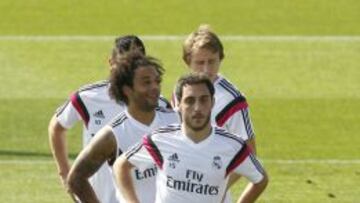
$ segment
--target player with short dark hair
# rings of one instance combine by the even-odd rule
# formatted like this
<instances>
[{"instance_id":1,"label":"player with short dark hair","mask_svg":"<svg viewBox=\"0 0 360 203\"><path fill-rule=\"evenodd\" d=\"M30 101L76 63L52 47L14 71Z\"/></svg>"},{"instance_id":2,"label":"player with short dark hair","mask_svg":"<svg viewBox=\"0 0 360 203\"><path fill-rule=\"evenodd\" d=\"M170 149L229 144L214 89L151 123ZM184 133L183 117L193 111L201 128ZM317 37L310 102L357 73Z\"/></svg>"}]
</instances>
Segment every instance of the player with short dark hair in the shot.
<instances>
[{"instance_id":1,"label":"player with short dark hair","mask_svg":"<svg viewBox=\"0 0 360 203\"><path fill-rule=\"evenodd\" d=\"M186 202L199 203L216 203L223 202L227 188L230 176L243 176L250 181L236 202L254 202L265 189L268 183L268 178L266 172L244 140L220 127L214 126L210 123L211 110L214 105L213 89L211 80L203 75L196 75L192 74L181 78L177 84L178 110L181 116L182 123L161 128L144 137L140 143L129 150L116 160L114 167L115 178L127 202L139 202L132 183L130 173L133 167L142 168L155 164L158 170L157 178L156 203L182 203Z\"/></svg>"},{"instance_id":2,"label":"player with short dark hair","mask_svg":"<svg viewBox=\"0 0 360 203\"><path fill-rule=\"evenodd\" d=\"M186 77L182 77L178 80L177 85L175 91L175 95L177 100L180 101L183 95L183 89L185 85L192 85L201 84L205 84L209 90L211 97L213 97L215 93L215 90L213 85L211 81L208 77L204 77L206 76L200 74L199 76L197 75L191 75L191 74Z\"/></svg>"},{"instance_id":3,"label":"player with short dark hair","mask_svg":"<svg viewBox=\"0 0 360 203\"><path fill-rule=\"evenodd\" d=\"M249 106L244 94L237 89L231 82L219 73L222 60L225 58L224 49L223 45L219 37L212 31L208 25L200 25L198 29L190 34L183 43L183 60L187 65L191 72L204 73L209 76L214 85L215 91L215 104L212 110L212 115L211 119L212 123L229 131L229 132L237 135L246 141L248 145L252 148L254 153L256 154L255 135L250 117ZM176 110L178 101L175 96L173 96L172 103L173 106ZM228 203L232 201L229 194L224 202Z\"/></svg>"}]
</instances>

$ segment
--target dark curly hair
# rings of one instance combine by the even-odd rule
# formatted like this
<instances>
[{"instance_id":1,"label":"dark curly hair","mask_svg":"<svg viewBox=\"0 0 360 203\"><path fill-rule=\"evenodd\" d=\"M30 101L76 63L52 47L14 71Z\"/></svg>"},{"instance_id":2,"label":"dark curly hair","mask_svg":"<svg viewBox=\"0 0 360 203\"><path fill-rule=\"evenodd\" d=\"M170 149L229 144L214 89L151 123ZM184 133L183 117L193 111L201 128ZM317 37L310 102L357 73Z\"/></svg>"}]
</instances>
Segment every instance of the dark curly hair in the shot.
<instances>
[{"instance_id":1,"label":"dark curly hair","mask_svg":"<svg viewBox=\"0 0 360 203\"><path fill-rule=\"evenodd\" d=\"M144 56L146 53L146 52L144 44L140 38L134 35L124 35L126 36L121 36L115 39L114 44L114 49L113 47L112 52L111 56L114 60L119 54L121 56L126 54L131 51L137 51L143 54Z\"/></svg>"},{"instance_id":2,"label":"dark curly hair","mask_svg":"<svg viewBox=\"0 0 360 203\"><path fill-rule=\"evenodd\" d=\"M136 69L140 67L154 67L160 76L161 77L165 71L164 70L159 60L150 56L145 56L140 52L134 51L130 52L119 59L120 60L116 63L116 67L111 70L110 79L110 87L109 92L111 97L119 103L124 102L122 103L128 104L128 99L123 91L123 86L133 87L133 81L135 74Z\"/></svg>"}]
</instances>

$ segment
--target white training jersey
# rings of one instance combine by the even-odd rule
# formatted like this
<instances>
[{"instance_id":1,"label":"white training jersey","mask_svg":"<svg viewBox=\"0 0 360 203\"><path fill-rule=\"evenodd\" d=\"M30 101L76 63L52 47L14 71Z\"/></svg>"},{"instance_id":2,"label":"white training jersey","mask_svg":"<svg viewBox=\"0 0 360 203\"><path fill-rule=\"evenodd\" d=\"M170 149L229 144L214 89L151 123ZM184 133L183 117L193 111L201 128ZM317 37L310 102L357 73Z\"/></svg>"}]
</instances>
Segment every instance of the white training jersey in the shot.
<instances>
[{"instance_id":1,"label":"white training jersey","mask_svg":"<svg viewBox=\"0 0 360 203\"><path fill-rule=\"evenodd\" d=\"M175 111L159 107L156 110L155 118L150 125L143 124L136 120L126 111L117 116L115 120L111 123L111 127L115 137L117 144L118 151L117 156L121 155L122 153L126 151L132 146L140 141L144 136L161 127L180 122L178 115ZM135 167L131 172L132 177L135 189L141 203L148 203L154 202L155 198L156 189L155 184L155 178L157 171L157 167L153 164L146 167L140 170ZM121 202L126 202L123 198L121 191L118 194Z\"/></svg>"},{"instance_id":2,"label":"white training jersey","mask_svg":"<svg viewBox=\"0 0 360 203\"><path fill-rule=\"evenodd\" d=\"M84 86L70 96L69 100L58 109L56 114L57 120L64 128L69 129L76 123L79 121L83 121L83 148L87 145L95 134L118 114L125 110L125 106L119 104L114 100L110 98L109 92L110 82L106 80L87 85ZM89 180L99 200L104 203L113 203L117 202L115 194L116 190L110 168L107 164L103 164L99 169ZM169 106L169 103L163 98L159 98L159 106Z\"/></svg>"},{"instance_id":3,"label":"white training jersey","mask_svg":"<svg viewBox=\"0 0 360 203\"><path fill-rule=\"evenodd\" d=\"M156 164L158 170L156 203L182 203L186 202L197 203L217 203L221 202L224 196L230 173L236 173L246 178L253 183L259 183L264 177L264 171L261 165L252 153L250 147L247 146L243 140L221 128L217 127L213 127L210 136L199 143L195 143L182 133L180 125L172 125L157 130L150 135L144 137L141 143L126 152L126 156L129 162L140 169Z\"/></svg>"},{"instance_id":4,"label":"white training jersey","mask_svg":"<svg viewBox=\"0 0 360 203\"><path fill-rule=\"evenodd\" d=\"M248 104L244 95L238 90L226 79L223 76L219 75L213 84L215 89L215 103L212 112L211 120L213 124L223 128L230 132L239 136L243 139L246 140L250 139L254 137L254 133L252 123L250 117L249 109ZM176 108L178 106L178 102L175 95L173 95L172 102L172 106Z\"/></svg>"}]
</instances>

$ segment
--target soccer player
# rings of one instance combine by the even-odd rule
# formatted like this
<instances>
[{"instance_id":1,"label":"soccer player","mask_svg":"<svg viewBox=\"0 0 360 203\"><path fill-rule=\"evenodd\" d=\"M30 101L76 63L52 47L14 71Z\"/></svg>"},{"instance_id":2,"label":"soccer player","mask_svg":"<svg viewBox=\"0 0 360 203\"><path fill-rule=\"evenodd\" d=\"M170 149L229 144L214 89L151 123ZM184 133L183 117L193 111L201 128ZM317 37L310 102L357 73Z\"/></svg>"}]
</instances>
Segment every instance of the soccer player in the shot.
<instances>
[{"instance_id":1,"label":"soccer player","mask_svg":"<svg viewBox=\"0 0 360 203\"><path fill-rule=\"evenodd\" d=\"M164 70L156 59L133 52L124 57L120 58L115 68L113 68L110 78L110 94L116 101L125 103L127 107L125 111L116 116L113 122L101 129L94 137L91 141L79 154L70 170L67 181L71 193L75 196L82 202L100 202L87 179L93 175L105 162L112 162L124 151L137 142L146 134L157 128L174 123L179 123L178 114L172 110L158 107L161 77ZM142 203L154 202L155 196L155 183L156 167L150 165L146 168L139 170L134 168L131 172L133 181L136 186L136 191ZM120 192L120 202L124 202L121 197Z\"/></svg>"},{"instance_id":2,"label":"soccer player","mask_svg":"<svg viewBox=\"0 0 360 203\"><path fill-rule=\"evenodd\" d=\"M158 169L156 203L182 203L186 202L197 203L219 203L223 201L230 175L237 176L245 176L250 182L242 193L237 202L254 202L267 186L268 179L265 171L252 152L251 148L240 138L217 126L212 126L210 121L211 109L214 105L214 87L211 80L206 76L197 74L181 77L177 84L176 95L179 102L178 109L181 116L182 123L161 128L144 137L140 143L129 150L116 160L114 167L114 172L117 182L128 202L135 203L139 202L138 197L134 190L130 172L134 166L140 169L156 163Z\"/></svg>"},{"instance_id":3,"label":"soccer player","mask_svg":"<svg viewBox=\"0 0 360 203\"><path fill-rule=\"evenodd\" d=\"M49 125L49 140L53 155L56 162L59 174L63 185L66 186L66 179L70 166L67 156L66 136L67 132L77 121L83 121L83 146L86 147L96 132L104 126L119 113L123 112L125 108L124 104L119 104L109 96L109 81L103 81L92 84L86 85L71 95L70 99L61 107L60 107L52 118ZM106 163L100 167L97 173L90 178L90 182L100 201L106 203L118 202L115 199L115 188L112 181L112 175ZM118 37L115 42L110 59L109 58L110 69L116 67L116 62L124 55L130 51L137 51L145 55L145 48L143 42L136 36L128 35L126 36ZM159 106L169 106L169 104L164 98L159 98Z\"/></svg>"},{"instance_id":4,"label":"soccer player","mask_svg":"<svg viewBox=\"0 0 360 203\"><path fill-rule=\"evenodd\" d=\"M255 141L252 123L250 117L248 104L244 95L228 80L219 73L221 63L225 56L223 46L218 36L210 30L209 26L205 25L201 25L198 30L190 34L184 42L183 45L183 59L191 71L192 72L204 73L207 74L213 83L215 88L215 104L212 111L212 118L211 116L212 123L224 128L231 133L239 135L243 139L253 148L253 152L255 153ZM175 109L177 107L178 102L175 95L172 96L172 104Z\"/></svg>"}]
</instances>

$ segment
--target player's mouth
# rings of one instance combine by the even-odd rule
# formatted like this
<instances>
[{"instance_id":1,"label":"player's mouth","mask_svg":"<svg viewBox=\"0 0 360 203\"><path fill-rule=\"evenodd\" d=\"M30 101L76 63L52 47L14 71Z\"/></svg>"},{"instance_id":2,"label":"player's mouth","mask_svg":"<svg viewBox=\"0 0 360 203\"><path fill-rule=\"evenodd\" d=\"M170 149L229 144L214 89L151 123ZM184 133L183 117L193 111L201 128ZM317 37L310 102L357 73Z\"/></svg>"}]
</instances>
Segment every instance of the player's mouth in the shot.
<instances>
[{"instance_id":1,"label":"player's mouth","mask_svg":"<svg viewBox=\"0 0 360 203\"><path fill-rule=\"evenodd\" d=\"M152 94L148 94L147 97L148 99L154 101L158 101L160 94L156 93Z\"/></svg>"},{"instance_id":2,"label":"player's mouth","mask_svg":"<svg viewBox=\"0 0 360 203\"><path fill-rule=\"evenodd\" d=\"M205 118L204 117L204 115L200 114L194 114L196 115L192 116L193 119L198 120Z\"/></svg>"}]
</instances>

